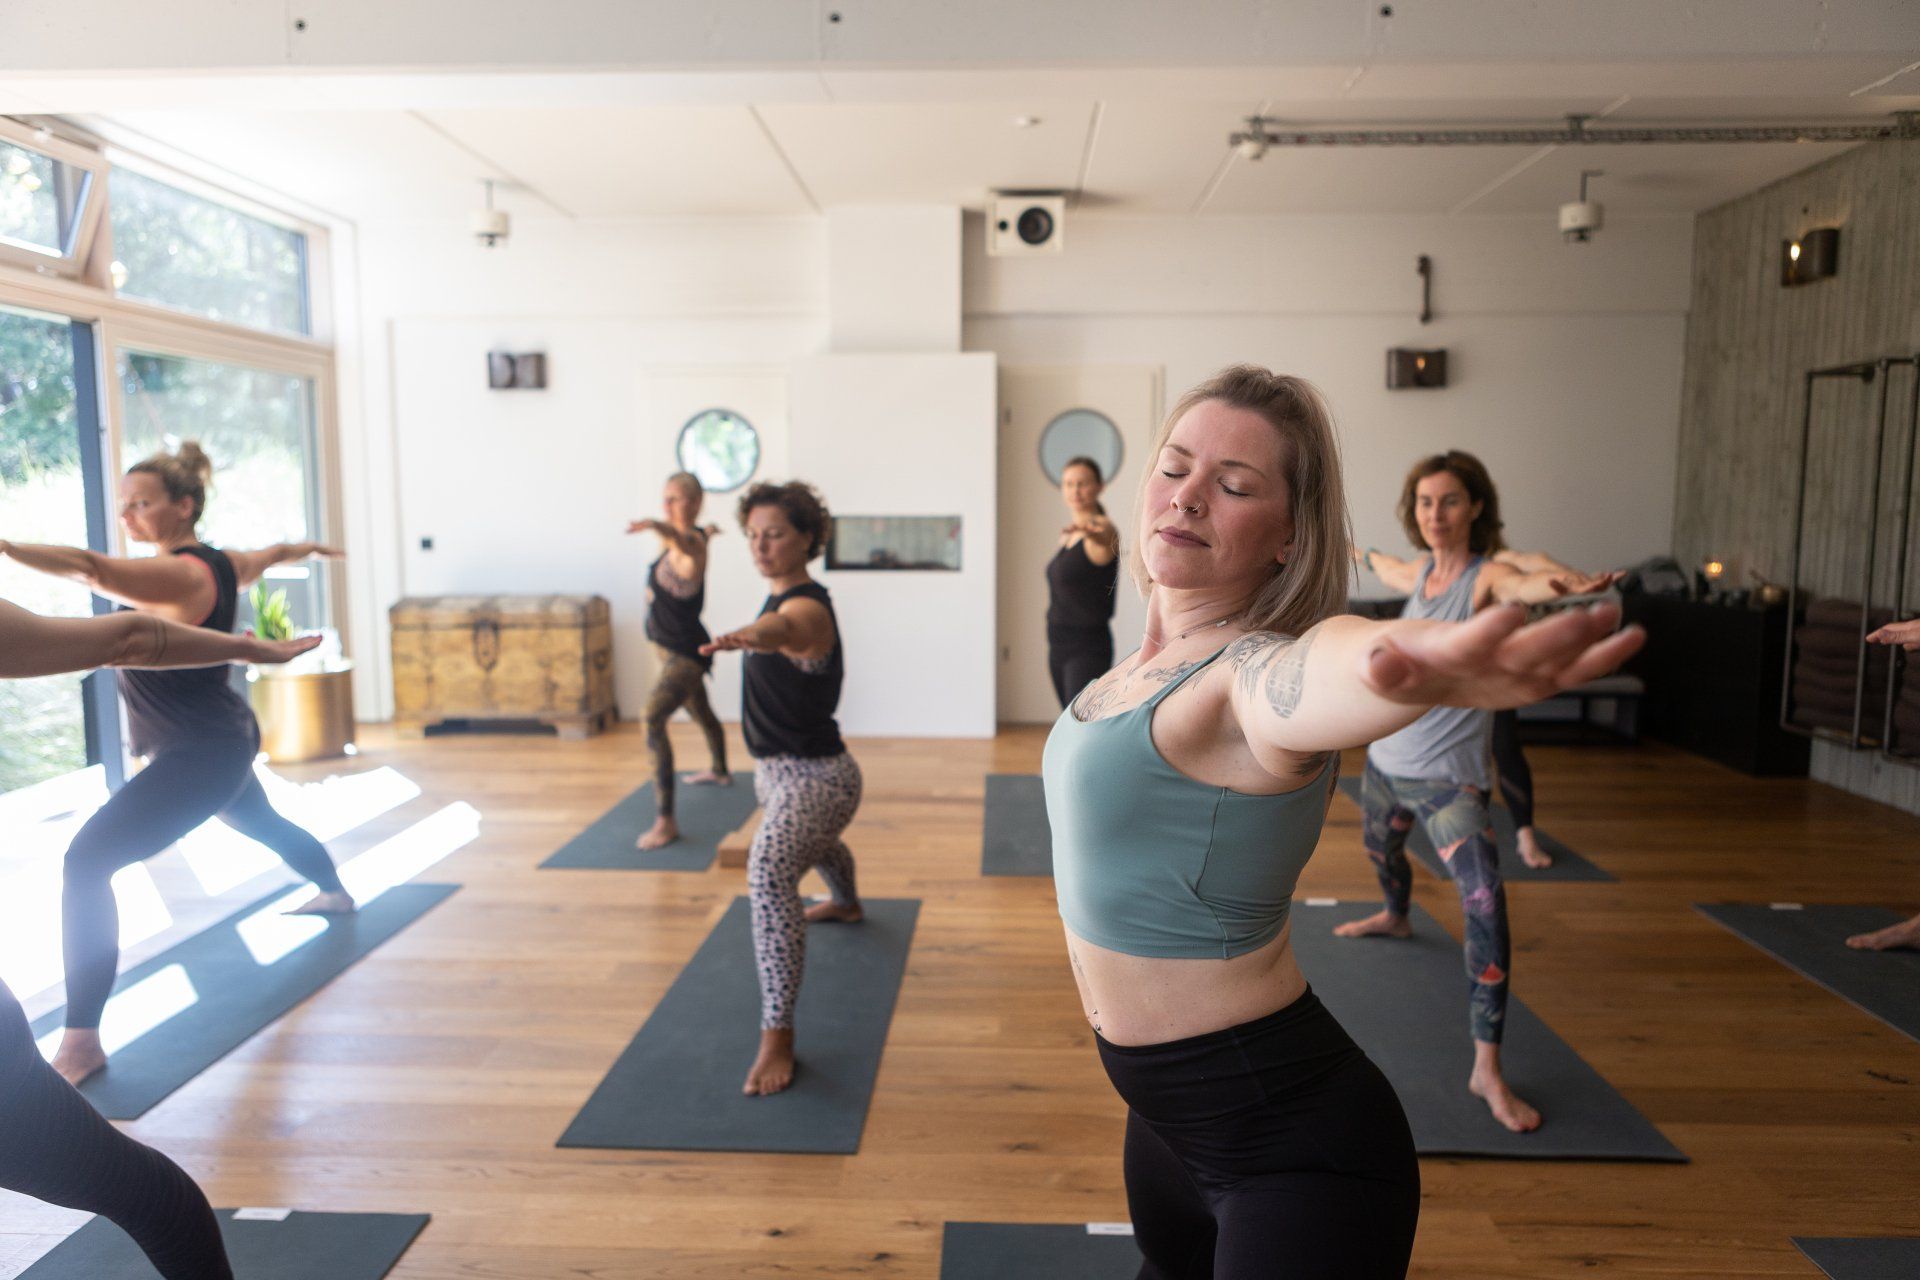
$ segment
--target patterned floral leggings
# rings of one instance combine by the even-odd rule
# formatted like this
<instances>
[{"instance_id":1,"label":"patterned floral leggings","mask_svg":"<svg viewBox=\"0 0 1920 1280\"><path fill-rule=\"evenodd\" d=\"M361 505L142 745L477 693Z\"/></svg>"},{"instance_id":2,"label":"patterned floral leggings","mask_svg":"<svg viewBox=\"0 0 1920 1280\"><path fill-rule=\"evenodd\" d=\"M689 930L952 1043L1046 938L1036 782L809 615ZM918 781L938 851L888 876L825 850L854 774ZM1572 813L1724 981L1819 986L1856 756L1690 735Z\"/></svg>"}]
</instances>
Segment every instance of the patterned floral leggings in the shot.
<instances>
[{"instance_id":1,"label":"patterned floral leggings","mask_svg":"<svg viewBox=\"0 0 1920 1280\"><path fill-rule=\"evenodd\" d=\"M1383 889L1388 910L1405 917L1410 911L1411 871L1404 847L1415 821L1421 822L1431 843L1450 871L1463 907L1465 964L1470 983L1470 1024L1474 1040L1496 1044L1502 1041L1510 971L1510 947L1505 895L1485 790L1464 783L1395 777L1384 774L1369 762L1362 783L1364 842Z\"/></svg>"},{"instance_id":2,"label":"patterned floral leggings","mask_svg":"<svg viewBox=\"0 0 1920 1280\"><path fill-rule=\"evenodd\" d=\"M762 999L762 1030L791 1029L804 967L807 927L797 885L809 870L818 866L836 904L858 906L854 857L840 837L855 815L862 794L862 773L850 753L827 757L769 756L756 761L755 784L763 819L749 851L748 872L753 933Z\"/></svg>"},{"instance_id":3,"label":"patterned floral leggings","mask_svg":"<svg viewBox=\"0 0 1920 1280\"><path fill-rule=\"evenodd\" d=\"M654 644L653 648L660 671L643 713L648 745L653 757L657 813L665 818L674 816L676 778L673 751L666 725L674 713L684 704L706 738L714 774L727 775L724 731L710 704L704 685L705 668L696 660Z\"/></svg>"}]
</instances>

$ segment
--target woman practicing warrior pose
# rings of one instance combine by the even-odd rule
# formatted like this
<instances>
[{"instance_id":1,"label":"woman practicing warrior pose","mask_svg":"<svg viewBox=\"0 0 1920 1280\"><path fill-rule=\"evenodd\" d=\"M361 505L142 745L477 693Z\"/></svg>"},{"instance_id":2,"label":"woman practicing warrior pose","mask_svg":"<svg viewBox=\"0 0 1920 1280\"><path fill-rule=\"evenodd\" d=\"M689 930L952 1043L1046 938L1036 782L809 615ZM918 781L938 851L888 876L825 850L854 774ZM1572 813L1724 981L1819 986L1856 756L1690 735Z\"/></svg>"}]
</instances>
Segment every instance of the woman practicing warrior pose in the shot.
<instances>
[{"instance_id":1,"label":"woman practicing warrior pose","mask_svg":"<svg viewBox=\"0 0 1920 1280\"><path fill-rule=\"evenodd\" d=\"M1535 828L1533 777L1519 738L1517 711L1506 709L1493 713L1491 744L1498 786L1515 825L1517 850L1524 865L1540 870L1552 866L1553 857L1539 842ZM1578 583L1594 584L1595 591L1613 580L1617 575L1585 575L1542 553L1500 549L1490 557L1493 562L1510 567L1528 575L1552 574L1570 594ZM1427 558L1400 558L1369 547L1364 553L1357 550L1355 558L1391 588L1409 594Z\"/></svg>"},{"instance_id":2,"label":"woman practicing warrior pose","mask_svg":"<svg viewBox=\"0 0 1920 1280\"><path fill-rule=\"evenodd\" d=\"M166 1156L121 1134L40 1057L21 1006L4 984L0 984L0 1187L54 1204L98 1214L126 1230L165 1280L232 1280L215 1217L199 1187ZM0 679L28 678L102 667L188 667L230 662L281 663L317 645L320 637L270 643L247 636L224 635L132 612L87 619L43 618L0 600Z\"/></svg>"},{"instance_id":3,"label":"woman practicing warrior pose","mask_svg":"<svg viewBox=\"0 0 1920 1280\"><path fill-rule=\"evenodd\" d=\"M1297 875L1314 848L1329 802L1338 751L1397 731L1437 704L1483 708L1518 705L1607 672L1640 645L1638 631L1609 636L1618 619L1611 607L1570 612L1528 627L1522 608L1495 609L1466 624L1334 617L1345 601L1350 543L1334 429L1320 396L1303 381L1244 366L1228 369L1181 398L1158 435L1141 491L1139 538L1131 569L1148 602L1144 645L1085 691L1055 724L1043 758L1057 890L1074 975L1108 1075L1130 1107L1125 1153L1128 1199L1146 1280L1397 1280L1406 1270L1419 1206L1419 1174L1410 1131L1392 1088L1306 986L1290 947L1287 915Z\"/></svg>"},{"instance_id":4,"label":"woman practicing warrior pose","mask_svg":"<svg viewBox=\"0 0 1920 1280\"><path fill-rule=\"evenodd\" d=\"M1846 941L1849 947L1859 950L1884 950L1906 948L1920 949L1920 913L1904 921L1873 931L1849 937ZM1920 618L1886 624L1865 637L1869 642L1900 646L1908 652L1920 650Z\"/></svg>"},{"instance_id":5,"label":"woman practicing warrior pose","mask_svg":"<svg viewBox=\"0 0 1920 1280\"><path fill-rule=\"evenodd\" d=\"M1463 909L1474 1066L1469 1086L1507 1129L1527 1133L1540 1125L1540 1112L1511 1091L1499 1065L1511 966L1506 902L1488 808L1491 707L1442 705L1370 745L1362 789L1365 843L1386 897L1383 911L1335 930L1343 937L1410 936L1411 871L1403 846L1417 820L1451 872ZM1484 466L1470 454L1454 451L1419 460L1408 473L1397 510L1410 540L1429 551L1410 583L1404 618L1462 622L1494 605L1523 605L1602 589L1615 575L1567 578L1553 571L1529 574L1487 558L1499 547L1498 495Z\"/></svg>"},{"instance_id":6,"label":"woman practicing warrior pose","mask_svg":"<svg viewBox=\"0 0 1920 1280\"><path fill-rule=\"evenodd\" d=\"M355 908L321 843L274 811L252 769L260 744L259 727L246 701L232 689L225 668L173 671L122 670L119 674L135 754L151 756L151 761L86 822L67 851L64 867L63 919L68 1028L52 1065L74 1084L107 1066L97 1027L116 976L119 922L110 879L121 868L160 853L212 816L267 846L320 891L295 911L313 914L347 913ZM0 542L0 553L32 569L81 582L98 594L159 618L225 633L233 630L239 592L275 564L337 553L311 542L224 553L196 539L212 465L196 444L187 441L176 454L159 453L133 466L121 482L121 518L130 541L156 546L162 554L144 559L114 558L78 548Z\"/></svg>"},{"instance_id":7,"label":"woman practicing warrior pose","mask_svg":"<svg viewBox=\"0 0 1920 1280\"><path fill-rule=\"evenodd\" d=\"M1060 547L1046 569L1049 592L1047 627L1049 672L1063 709L1086 685L1113 665L1113 646L1110 624L1114 612L1119 556L1119 533L1098 499L1104 487L1100 466L1090 457L1074 457L1062 468L1061 493L1070 515L1070 522L1061 532Z\"/></svg>"},{"instance_id":8,"label":"woman practicing warrior pose","mask_svg":"<svg viewBox=\"0 0 1920 1280\"><path fill-rule=\"evenodd\" d=\"M859 806L863 775L844 745L835 718L845 667L837 620L827 590L809 576L806 565L823 551L831 524L827 508L811 485L756 483L739 502L739 516L756 567L771 591L754 623L714 638L702 651L745 650L742 724L748 749L756 761L755 784L763 818L749 850L748 873L754 941L762 1000L760 1046L742 1091L750 1095L774 1094L789 1087L794 1073L794 1011L804 968L807 923L817 921L855 922L862 918L853 854L841 838ZM831 900L803 909L797 887L808 870L817 867L831 892Z\"/></svg>"},{"instance_id":9,"label":"woman practicing warrior pose","mask_svg":"<svg viewBox=\"0 0 1920 1280\"><path fill-rule=\"evenodd\" d=\"M649 569L646 633L653 646L659 672L644 713L648 745L653 755L657 817L652 827L638 838L636 847L648 851L676 841L674 757L666 723L684 704L706 738L711 761L710 771L687 776L688 785L730 785L723 729L708 700L704 682L713 660L701 650L710 638L700 618L704 603L709 540L720 527L697 525L705 493L697 477L682 471L668 478L664 496L665 520L645 519L630 522L628 533L655 533L663 543L663 551Z\"/></svg>"}]
</instances>

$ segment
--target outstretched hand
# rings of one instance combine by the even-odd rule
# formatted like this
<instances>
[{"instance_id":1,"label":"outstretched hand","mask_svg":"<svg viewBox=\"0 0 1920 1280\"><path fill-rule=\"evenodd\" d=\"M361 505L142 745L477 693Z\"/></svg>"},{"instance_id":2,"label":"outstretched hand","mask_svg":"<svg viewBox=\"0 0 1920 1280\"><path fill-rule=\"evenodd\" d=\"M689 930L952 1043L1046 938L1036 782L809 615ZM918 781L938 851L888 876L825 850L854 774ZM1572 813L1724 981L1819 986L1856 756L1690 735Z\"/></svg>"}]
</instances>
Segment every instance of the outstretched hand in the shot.
<instances>
[{"instance_id":1,"label":"outstretched hand","mask_svg":"<svg viewBox=\"0 0 1920 1280\"><path fill-rule=\"evenodd\" d=\"M1625 572L1616 570L1593 574L1570 573L1552 578L1549 584L1558 595L1581 595L1594 594L1604 590L1623 579Z\"/></svg>"},{"instance_id":2,"label":"outstretched hand","mask_svg":"<svg viewBox=\"0 0 1920 1280\"><path fill-rule=\"evenodd\" d=\"M661 522L652 518L643 518L630 521L626 531L629 534L647 533L654 531Z\"/></svg>"},{"instance_id":3,"label":"outstretched hand","mask_svg":"<svg viewBox=\"0 0 1920 1280\"><path fill-rule=\"evenodd\" d=\"M1920 649L1920 619L1911 619L1906 621L1889 623L1876 629L1865 637L1867 642L1901 646L1909 651Z\"/></svg>"},{"instance_id":4,"label":"outstretched hand","mask_svg":"<svg viewBox=\"0 0 1920 1280\"><path fill-rule=\"evenodd\" d=\"M704 656L723 651L745 650L754 651L760 647L750 631L744 629L726 633L713 637L710 642L699 647L699 653Z\"/></svg>"},{"instance_id":5,"label":"outstretched hand","mask_svg":"<svg viewBox=\"0 0 1920 1280\"><path fill-rule=\"evenodd\" d=\"M321 559L341 559L345 557L344 551L318 542L293 543L294 559L316 558Z\"/></svg>"},{"instance_id":6,"label":"outstretched hand","mask_svg":"<svg viewBox=\"0 0 1920 1280\"><path fill-rule=\"evenodd\" d=\"M243 634L249 642L250 652L234 660L266 665L279 665L313 649L322 643L322 634L315 633L280 641L269 641L258 638L251 629Z\"/></svg>"},{"instance_id":7,"label":"outstretched hand","mask_svg":"<svg viewBox=\"0 0 1920 1280\"><path fill-rule=\"evenodd\" d=\"M1512 604L1486 609L1464 623L1427 628L1389 638L1363 657L1362 682L1383 698L1403 704L1503 709L1525 705L1609 673L1643 645L1646 633L1638 625L1615 632L1621 613L1616 603L1602 602L1583 609L1571 609L1527 626L1525 606Z\"/></svg>"}]
</instances>

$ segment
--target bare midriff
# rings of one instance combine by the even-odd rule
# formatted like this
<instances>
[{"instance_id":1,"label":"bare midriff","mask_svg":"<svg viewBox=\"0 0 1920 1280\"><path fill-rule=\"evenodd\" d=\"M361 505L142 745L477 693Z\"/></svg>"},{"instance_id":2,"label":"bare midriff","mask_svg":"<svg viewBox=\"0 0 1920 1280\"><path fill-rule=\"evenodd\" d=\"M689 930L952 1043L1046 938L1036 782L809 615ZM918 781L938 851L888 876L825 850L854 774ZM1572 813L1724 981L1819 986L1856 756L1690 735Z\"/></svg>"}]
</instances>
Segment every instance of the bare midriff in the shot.
<instances>
[{"instance_id":1,"label":"bare midriff","mask_svg":"<svg viewBox=\"0 0 1920 1280\"><path fill-rule=\"evenodd\" d=\"M1066 930L1066 940L1083 1010L1094 1029L1111 1044L1130 1046L1158 1044L1213 1032L1261 1018L1293 1003L1307 988L1290 947L1290 920L1280 934L1259 949L1230 958L1165 958L1130 955L1093 944Z\"/></svg>"}]
</instances>

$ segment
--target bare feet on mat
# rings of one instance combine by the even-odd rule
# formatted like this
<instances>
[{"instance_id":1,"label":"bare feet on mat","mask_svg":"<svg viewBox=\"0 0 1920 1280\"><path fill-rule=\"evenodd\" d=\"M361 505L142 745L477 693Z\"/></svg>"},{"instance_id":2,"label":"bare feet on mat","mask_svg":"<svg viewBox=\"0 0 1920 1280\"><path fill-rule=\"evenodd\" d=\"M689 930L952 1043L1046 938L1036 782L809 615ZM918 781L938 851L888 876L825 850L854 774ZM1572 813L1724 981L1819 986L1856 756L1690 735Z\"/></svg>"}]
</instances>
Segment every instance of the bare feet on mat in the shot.
<instances>
[{"instance_id":1,"label":"bare feet on mat","mask_svg":"<svg viewBox=\"0 0 1920 1280\"><path fill-rule=\"evenodd\" d=\"M1334 931L1337 936L1351 938L1374 936L1385 936L1399 938L1410 938L1412 934L1410 919L1387 910L1383 910L1373 915L1336 926Z\"/></svg>"},{"instance_id":2,"label":"bare feet on mat","mask_svg":"<svg viewBox=\"0 0 1920 1280\"><path fill-rule=\"evenodd\" d=\"M1469 1085L1470 1092L1484 1100L1497 1121L1511 1131L1518 1133L1532 1132L1538 1128L1543 1120L1538 1110L1516 1095L1504 1080L1499 1063L1499 1045L1475 1041L1475 1064Z\"/></svg>"},{"instance_id":3,"label":"bare feet on mat","mask_svg":"<svg viewBox=\"0 0 1920 1280\"><path fill-rule=\"evenodd\" d=\"M782 1092L791 1085L795 1071L795 1060L793 1051L794 1033L791 1029L779 1030L762 1030L758 1054L743 1087L743 1093L750 1096L766 1096Z\"/></svg>"},{"instance_id":4,"label":"bare feet on mat","mask_svg":"<svg viewBox=\"0 0 1920 1280\"><path fill-rule=\"evenodd\" d=\"M864 917L864 910L859 904L841 905L830 898L810 905L805 910L805 918L809 923L822 922L860 922Z\"/></svg>"},{"instance_id":5,"label":"bare feet on mat","mask_svg":"<svg viewBox=\"0 0 1920 1280\"><path fill-rule=\"evenodd\" d=\"M639 850L648 851L660 848L677 840L680 834L676 821L669 817L659 817L649 829L641 834L635 844Z\"/></svg>"},{"instance_id":6,"label":"bare feet on mat","mask_svg":"<svg viewBox=\"0 0 1920 1280\"><path fill-rule=\"evenodd\" d=\"M1517 834L1518 853L1522 861L1528 868L1543 869L1553 866L1553 857L1540 844L1532 827L1518 829Z\"/></svg>"},{"instance_id":7,"label":"bare feet on mat","mask_svg":"<svg viewBox=\"0 0 1920 1280\"><path fill-rule=\"evenodd\" d=\"M1920 914L1907 920L1875 931L1849 937L1846 941L1850 948L1862 950L1883 950L1903 948L1920 948Z\"/></svg>"},{"instance_id":8,"label":"bare feet on mat","mask_svg":"<svg viewBox=\"0 0 1920 1280\"><path fill-rule=\"evenodd\" d=\"M357 903L346 891L319 892L303 904L289 909L283 915L340 915L351 914L357 911Z\"/></svg>"},{"instance_id":9,"label":"bare feet on mat","mask_svg":"<svg viewBox=\"0 0 1920 1280\"><path fill-rule=\"evenodd\" d=\"M97 1029L70 1029L64 1033L60 1047L50 1065L70 1084L76 1086L106 1068L108 1060L102 1046Z\"/></svg>"},{"instance_id":10,"label":"bare feet on mat","mask_svg":"<svg viewBox=\"0 0 1920 1280\"><path fill-rule=\"evenodd\" d=\"M684 775L682 780L686 785L699 786L717 785L726 786L732 785L733 779L730 774L710 770L701 772Z\"/></svg>"}]
</instances>

